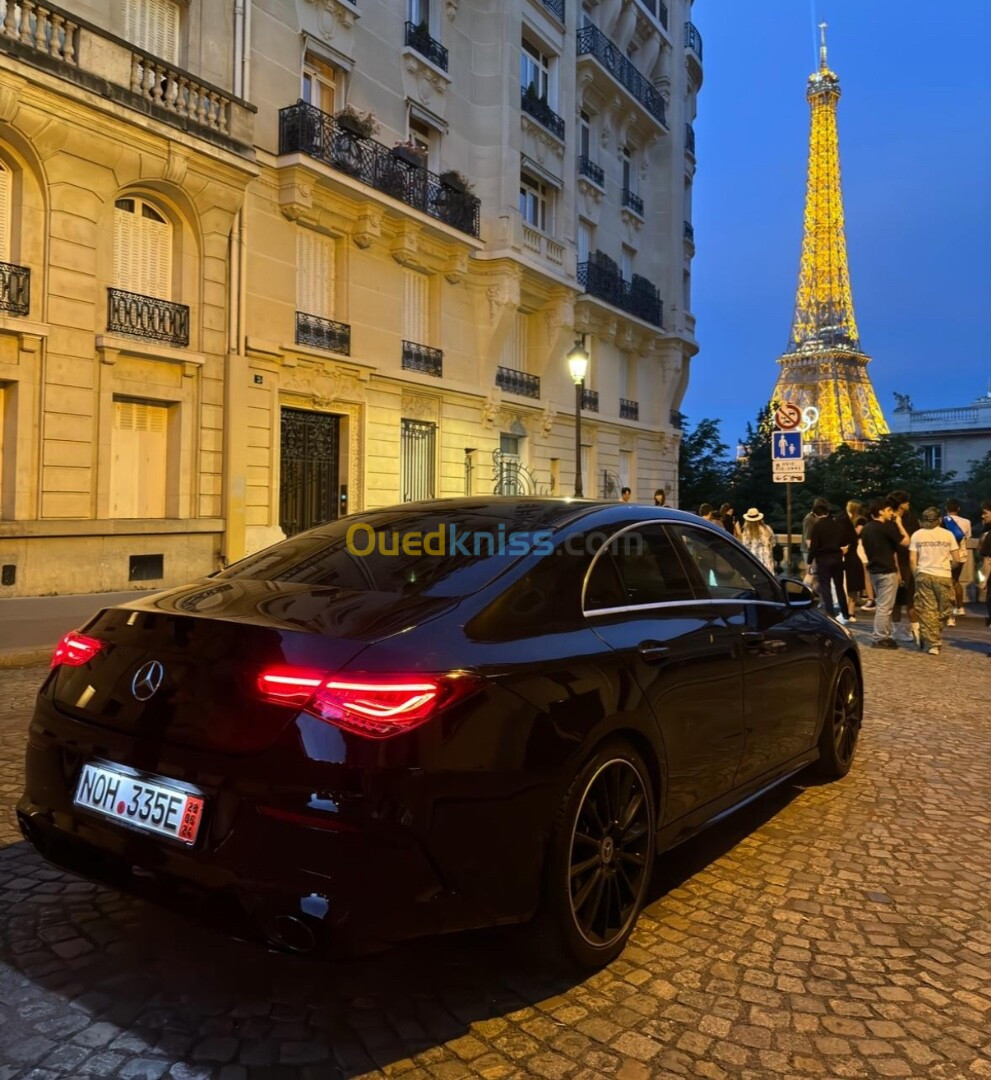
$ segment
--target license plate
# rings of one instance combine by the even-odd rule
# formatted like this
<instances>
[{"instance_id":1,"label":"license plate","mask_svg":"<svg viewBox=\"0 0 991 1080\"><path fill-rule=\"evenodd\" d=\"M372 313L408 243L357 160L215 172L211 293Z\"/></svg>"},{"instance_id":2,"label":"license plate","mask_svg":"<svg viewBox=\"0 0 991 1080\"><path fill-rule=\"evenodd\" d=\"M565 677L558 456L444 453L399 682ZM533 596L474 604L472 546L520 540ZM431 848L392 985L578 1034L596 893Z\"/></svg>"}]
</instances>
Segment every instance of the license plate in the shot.
<instances>
[{"instance_id":1,"label":"license plate","mask_svg":"<svg viewBox=\"0 0 991 1080\"><path fill-rule=\"evenodd\" d=\"M195 843L202 815L204 798L170 786L158 778L134 775L102 764L88 763L83 767L74 797L74 804L144 831L159 834L190 845Z\"/></svg>"}]
</instances>

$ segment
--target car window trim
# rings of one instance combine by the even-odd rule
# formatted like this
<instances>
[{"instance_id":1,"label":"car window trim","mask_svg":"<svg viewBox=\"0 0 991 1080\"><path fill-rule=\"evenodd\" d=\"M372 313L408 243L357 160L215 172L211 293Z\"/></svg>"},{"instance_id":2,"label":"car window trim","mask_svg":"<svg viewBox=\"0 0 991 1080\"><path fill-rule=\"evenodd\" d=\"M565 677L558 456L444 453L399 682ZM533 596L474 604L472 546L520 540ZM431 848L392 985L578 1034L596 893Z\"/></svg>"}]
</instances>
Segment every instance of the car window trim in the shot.
<instances>
[{"instance_id":1,"label":"car window trim","mask_svg":"<svg viewBox=\"0 0 991 1080\"><path fill-rule=\"evenodd\" d=\"M719 540L726 540L735 545L760 571L771 584L773 593L780 599L774 601L756 600L752 602L775 606L787 606L784 591L778 581L756 557L738 540L725 530L720 530L725 534L721 537L716 529L707 529L688 521L665 521L665 526L670 528L672 542L680 554L695 564L677 528L692 530L698 533L715 535ZM699 574L698 576L708 595L710 587Z\"/></svg>"},{"instance_id":2,"label":"car window trim","mask_svg":"<svg viewBox=\"0 0 991 1080\"><path fill-rule=\"evenodd\" d=\"M589 610L583 609L583 617L590 618L597 616L636 612L661 608L713 606L734 604L738 605L761 606L780 608L788 605L773 601L745 598L696 598L682 600L653 602L639 605L627 605L615 607Z\"/></svg>"}]
</instances>

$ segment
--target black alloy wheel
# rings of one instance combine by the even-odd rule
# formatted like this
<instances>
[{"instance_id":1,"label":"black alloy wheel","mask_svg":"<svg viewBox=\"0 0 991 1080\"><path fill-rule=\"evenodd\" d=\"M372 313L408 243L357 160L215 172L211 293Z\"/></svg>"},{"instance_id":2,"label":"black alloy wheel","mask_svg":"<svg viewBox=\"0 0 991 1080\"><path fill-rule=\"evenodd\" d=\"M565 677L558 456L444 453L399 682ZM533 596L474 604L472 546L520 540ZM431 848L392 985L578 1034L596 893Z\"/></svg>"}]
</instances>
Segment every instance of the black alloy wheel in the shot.
<instances>
[{"instance_id":1,"label":"black alloy wheel","mask_svg":"<svg viewBox=\"0 0 991 1080\"><path fill-rule=\"evenodd\" d=\"M820 755L817 767L820 774L828 778L839 779L847 774L853 761L863 716L863 694L861 680L853 663L849 658L842 660L838 668L833 690L819 740Z\"/></svg>"},{"instance_id":2,"label":"black alloy wheel","mask_svg":"<svg viewBox=\"0 0 991 1080\"><path fill-rule=\"evenodd\" d=\"M656 810L648 772L638 753L626 743L612 743L599 750L580 772L566 798L554 843L550 885L552 906L566 953L584 967L597 969L620 954L640 912L650 879L654 853Z\"/></svg>"}]
</instances>

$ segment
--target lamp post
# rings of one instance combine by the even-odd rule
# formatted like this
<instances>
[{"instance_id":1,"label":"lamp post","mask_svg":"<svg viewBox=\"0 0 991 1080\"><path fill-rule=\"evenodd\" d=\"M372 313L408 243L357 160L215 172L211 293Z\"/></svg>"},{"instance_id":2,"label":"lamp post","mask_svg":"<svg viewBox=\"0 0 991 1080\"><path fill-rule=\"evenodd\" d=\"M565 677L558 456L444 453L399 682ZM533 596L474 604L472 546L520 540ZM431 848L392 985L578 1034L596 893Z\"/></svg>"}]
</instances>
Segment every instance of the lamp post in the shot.
<instances>
[{"instance_id":1,"label":"lamp post","mask_svg":"<svg viewBox=\"0 0 991 1080\"><path fill-rule=\"evenodd\" d=\"M588 368L589 354L584 345L585 336L583 333L576 341L567 358L569 371L575 384L576 394L575 417L575 484L574 497L583 498L581 427L581 413L583 401L584 383Z\"/></svg>"}]
</instances>

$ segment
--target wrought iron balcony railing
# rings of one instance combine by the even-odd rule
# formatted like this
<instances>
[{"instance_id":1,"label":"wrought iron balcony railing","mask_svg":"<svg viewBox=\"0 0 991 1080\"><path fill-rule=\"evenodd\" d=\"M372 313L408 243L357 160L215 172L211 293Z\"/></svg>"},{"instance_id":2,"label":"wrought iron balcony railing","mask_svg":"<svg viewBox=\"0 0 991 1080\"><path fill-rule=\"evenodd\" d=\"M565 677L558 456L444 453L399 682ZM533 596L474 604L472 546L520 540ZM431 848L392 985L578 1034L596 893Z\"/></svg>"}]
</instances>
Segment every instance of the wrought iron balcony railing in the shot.
<instances>
[{"instance_id":1,"label":"wrought iron balcony railing","mask_svg":"<svg viewBox=\"0 0 991 1080\"><path fill-rule=\"evenodd\" d=\"M619 268L613 260L599 252L592 252L586 262L579 263L577 269L578 283L584 291L658 327L663 327L663 304L656 286L646 278L635 274L630 282L622 277Z\"/></svg>"},{"instance_id":2,"label":"wrought iron balcony railing","mask_svg":"<svg viewBox=\"0 0 991 1080\"><path fill-rule=\"evenodd\" d=\"M639 420L639 402L634 400L626 399L621 397L619 400L619 410L620 418L637 421Z\"/></svg>"},{"instance_id":3,"label":"wrought iron balcony railing","mask_svg":"<svg viewBox=\"0 0 991 1080\"><path fill-rule=\"evenodd\" d=\"M316 348L324 349L345 355L350 355L351 331L350 325L302 312L296 311L296 343Z\"/></svg>"},{"instance_id":4,"label":"wrought iron balcony railing","mask_svg":"<svg viewBox=\"0 0 991 1080\"><path fill-rule=\"evenodd\" d=\"M561 22L565 22L565 0L543 0L544 6L548 8Z\"/></svg>"},{"instance_id":5,"label":"wrought iron balcony railing","mask_svg":"<svg viewBox=\"0 0 991 1080\"><path fill-rule=\"evenodd\" d=\"M479 235L480 201L476 196L443 183L440 177L419 164L407 160L375 140L357 134L337 121L335 117L301 101L280 111L280 153L303 153L351 176L426 213L434 218L475 237Z\"/></svg>"},{"instance_id":6,"label":"wrought iron balcony railing","mask_svg":"<svg viewBox=\"0 0 991 1080\"><path fill-rule=\"evenodd\" d=\"M580 174L586 177L600 187L604 187L604 169L589 158L583 155L578 157L578 170Z\"/></svg>"},{"instance_id":7,"label":"wrought iron balcony railing","mask_svg":"<svg viewBox=\"0 0 991 1080\"><path fill-rule=\"evenodd\" d=\"M554 135L563 140L565 136L565 120L551 109L547 102L535 94L529 86L521 89L521 107L524 112L531 116Z\"/></svg>"},{"instance_id":8,"label":"wrought iron balcony railing","mask_svg":"<svg viewBox=\"0 0 991 1080\"><path fill-rule=\"evenodd\" d=\"M595 390L585 388L582 391L582 401L581 406L584 411L599 412L599 393Z\"/></svg>"},{"instance_id":9,"label":"wrought iron balcony railing","mask_svg":"<svg viewBox=\"0 0 991 1080\"><path fill-rule=\"evenodd\" d=\"M402 344L402 368L441 378L443 372L443 350L404 340Z\"/></svg>"},{"instance_id":10,"label":"wrought iron balcony railing","mask_svg":"<svg viewBox=\"0 0 991 1080\"><path fill-rule=\"evenodd\" d=\"M694 246L694 228L691 222L685 221L684 224L684 240L688 243Z\"/></svg>"},{"instance_id":11,"label":"wrought iron balcony railing","mask_svg":"<svg viewBox=\"0 0 991 1080\"><path fill-rule=\"evenodd\" d=\"M634 192L628 188L624 188L622 195L622 203L624 207L628 208L642 218L644 214L644 206L642 198Z\"/></svg>"},{"instance_id":12,"label":"wrought iron balcony railing","mask_svg":"<svg viewBox=\"0 0 991 1080\"><path fill-rule=\"evenodd\" d=\"M661 125L666 125L664 100L659 93L612 41L593 24L579 27L577 55L592 55Z\"/></svg>"},{"instance_id":13,"label":"wrought iron balcony railing","mask_svg":"<svg viewBox=\"0 0 991 1080\"><path fill-rule=\"evenodd\" d=\"M166 343L174 346L189 347L190 310L187 305L113 288L108 288L108 332L117 333Z\"/></svg>"},{"instance_id":14,"label":"wrought iron balcony railing","mask_svg":"<svg viewBox=\"0 0 991 1080\"><path fill-rule=\"evenodd\" d=\"M417 24L405 22L405 44L412 48L445 72L448 70L448 50L431 36L427 28L423 23Z\"/></svg>"},{"instance_id":15,"label":"wrought iron balcony railing","mask_svg":"<svg viewBox=\"0 0 991 1080\"><path fill-rule=\"evenodd\" d=\"M517 395L536 399L540 398L540 377L527 372L499 365L496 370L495 384L498 388Z\"/></svg>"},{"instance_id":16,"label":"wrought iron balcony railing","mask_svg":"<svg viewBox=\"0 0 991 1080\"><path fill-rule=\"evenodd\" d=\"M0 262L0 311L5 311L20 315L29 315L30 301L30 269L16 264Z\"/></svg>"},{"instance_id":17,"label":"wrought iron balcony railing","mask_svg":"<svg viewBox=\"0 0 991 1080\"><path fill-rule=\"evenodd\" d=\"M685 123L685 146L686 152L691 153L694 157L696 150L696 144L694 128L690 123Z\"/></svg>"},{"instance_id":18,"label":"wrought iron balcony railing","mask_svg":"<svg viewBox=\"0 0 991 1080\"><path fill-rule=\"evenodd\" d=\"M703 60L703 46L701 34L692 22L686 21L684 25L684 47L694 52L700 62Z\"/></svg>"}]
</instances>

